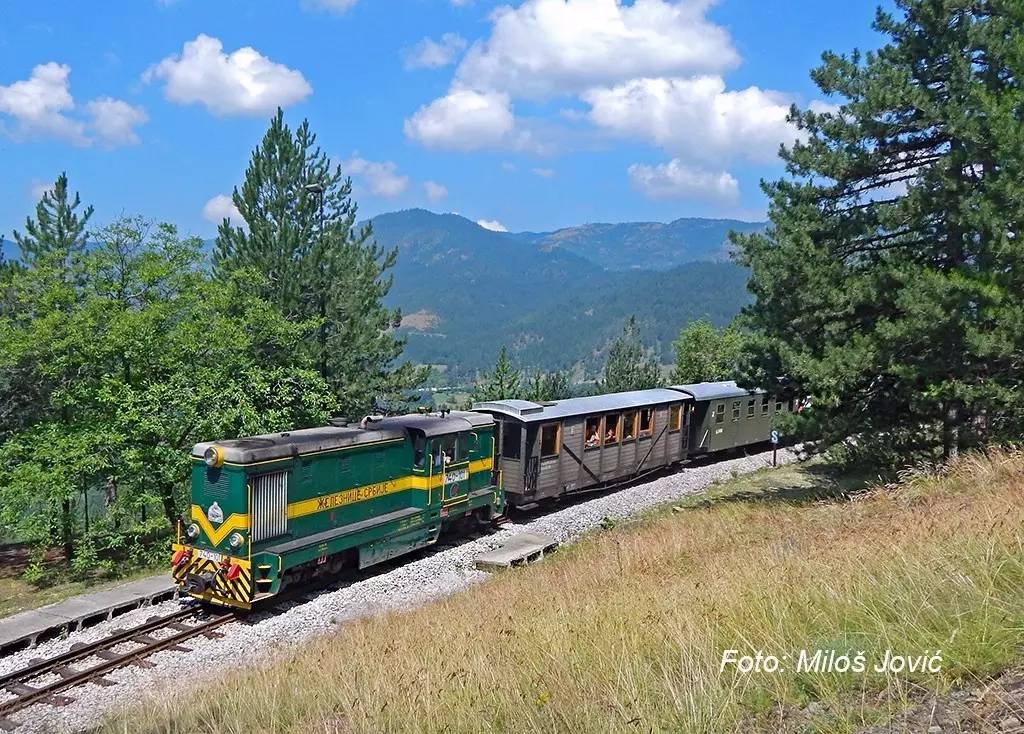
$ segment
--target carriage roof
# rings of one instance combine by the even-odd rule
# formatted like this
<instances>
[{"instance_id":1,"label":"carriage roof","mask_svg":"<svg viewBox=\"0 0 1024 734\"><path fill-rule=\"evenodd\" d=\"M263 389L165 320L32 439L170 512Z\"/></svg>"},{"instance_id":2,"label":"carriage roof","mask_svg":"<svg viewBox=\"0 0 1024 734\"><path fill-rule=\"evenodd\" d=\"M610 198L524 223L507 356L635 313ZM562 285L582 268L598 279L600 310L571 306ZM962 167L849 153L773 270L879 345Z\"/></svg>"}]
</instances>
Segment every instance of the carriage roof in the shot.
<instances>
[{"instance_id":1,"label":"carriage roof","mask_svg":"<svg viewBox=\"0 0 1024 734\"><path fill-rule=\"evenodd\" d=\"M525 423L541 422L628 409L646 407L689 400L691 396L672 389L656 388L652 389L632 391L538 403L522 400L502 400L474 403L473 410L502 414Z\"/></svg>"},{"instance_id":2,"label":"carriage roof","mask_svg":"<svg viewBox=\"0 0 1024 734\"><path fill-rule=\"evenodd\" d=\"M735 381L720 381L718 382L709 382L674 385L672 389L682 391L692 395L695 400L710 400L746 396L751 394L765 392L759 389L750 390L738 386Z\"/></svg>"},{"instance_id":3,"label":"carriage roof","mask_svg":"<svg viewBox=\"0 0 1024 734\"><path fill-rule=\"evenodd\" d=\"M370 422L366 429L355 425L334 425L218 441L197 443L192 450L192 457L201 458L209 447L216 446L223 450L225 462L236 464L250 464L404 438L409 430L422 431L427 437L465 431L493 424L491 416L475 413L454 411L446 414L413 414L390 417Z\"/></svg>"}]
</instances>

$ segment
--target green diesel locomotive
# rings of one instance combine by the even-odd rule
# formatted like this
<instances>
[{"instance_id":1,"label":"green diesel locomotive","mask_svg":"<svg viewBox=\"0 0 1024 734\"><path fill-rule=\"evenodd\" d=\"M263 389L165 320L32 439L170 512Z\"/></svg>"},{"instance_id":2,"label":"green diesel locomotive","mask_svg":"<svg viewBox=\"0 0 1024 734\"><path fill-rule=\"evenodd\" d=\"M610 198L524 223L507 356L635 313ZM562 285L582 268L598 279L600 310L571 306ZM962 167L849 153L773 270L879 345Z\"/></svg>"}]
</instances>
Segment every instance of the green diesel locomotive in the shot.
<instances>
[{"instance_id":1,"label":"green diesel locomotive","mask_svg":"<svg viewBox=\"0 0 1024 734\"><path fill-rule=\"evenodd\" d=\"M244 608L280 592L284 586L347 567L363 568L434 543L444 526L458 522L489 522L504 512L504 499L494 467L494 424L492 416L475 412L447 412L393 417L368 417L356 426L337 421L326 427L197 444L193 450L191 506L173 548L172 575L188 594L204 601Z\"/></svg>"}]
</instances>

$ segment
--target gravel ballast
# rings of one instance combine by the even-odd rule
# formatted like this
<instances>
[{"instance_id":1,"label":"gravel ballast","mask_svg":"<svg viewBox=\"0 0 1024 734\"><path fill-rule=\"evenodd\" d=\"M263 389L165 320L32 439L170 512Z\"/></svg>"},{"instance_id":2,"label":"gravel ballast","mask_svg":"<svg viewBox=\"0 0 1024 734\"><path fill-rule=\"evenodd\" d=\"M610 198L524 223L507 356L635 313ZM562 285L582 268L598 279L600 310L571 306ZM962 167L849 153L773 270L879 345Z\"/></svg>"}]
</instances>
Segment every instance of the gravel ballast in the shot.
<instances>
[{"instance_id":1,"label":"gravel ballast","mask_svg":"<svg viewBox=\"0 0 1024 734\"><path fill-rule=\"evenodd\" d=\"M37 705L12 716L20 725L16 732L77 732L96 725L111 708L139 701L141 692L157 692L173 680L175 695L181 695L183 686L194 687L230 668L246 664L266 664L272 651L286 649L348 621L388 611L408 609L455 592L486 579L490 574L473 568L475 557L502 544L511 536L524 531L541 533L567 544L600 525L605 518L623 519L658 505L699 493L714 483L771 465L772 451L759 454L685 468L678 473L574 503L553 512L509 522L492 534L436 550L343 586L322 591L309 601L293 603L286 611L261 614L247 624L230 624L221 628L223 638L190 640L191 653L161 652L147 659L155 666L123 668L104 675L119 684L108 688L92 684L68 692L74 702L64 707ZM33 658L43 658L65 651L75 642L88 642L141 623L151 616L169 614L182 603L173 601L127 613L114 620L0 659L0 674L23 667ZM788 463L798 458L796 449L779 450L778 463Z\"/></svg>"}]
</instances>

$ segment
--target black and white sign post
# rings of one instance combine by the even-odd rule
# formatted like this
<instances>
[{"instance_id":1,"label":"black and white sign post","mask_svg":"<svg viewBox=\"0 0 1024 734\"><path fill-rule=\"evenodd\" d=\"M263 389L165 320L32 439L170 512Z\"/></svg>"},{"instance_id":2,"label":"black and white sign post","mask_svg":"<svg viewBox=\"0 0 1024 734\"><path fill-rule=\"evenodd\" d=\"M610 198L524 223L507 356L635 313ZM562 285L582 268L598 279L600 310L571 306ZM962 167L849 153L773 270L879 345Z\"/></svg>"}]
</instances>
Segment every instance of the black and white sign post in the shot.
<instances>
[{"instance_id":1,"label":"black and white sign post","mask_svg":"<svg viewBox=\"0 0 1024 734\"><path fill-rule=\"evenodd\" d=\"M778 430L773 429L770 433L770 441L773 447L773 466L777 466L777 446L779 442L779 434Z\"/></svg>"}]
</instances>

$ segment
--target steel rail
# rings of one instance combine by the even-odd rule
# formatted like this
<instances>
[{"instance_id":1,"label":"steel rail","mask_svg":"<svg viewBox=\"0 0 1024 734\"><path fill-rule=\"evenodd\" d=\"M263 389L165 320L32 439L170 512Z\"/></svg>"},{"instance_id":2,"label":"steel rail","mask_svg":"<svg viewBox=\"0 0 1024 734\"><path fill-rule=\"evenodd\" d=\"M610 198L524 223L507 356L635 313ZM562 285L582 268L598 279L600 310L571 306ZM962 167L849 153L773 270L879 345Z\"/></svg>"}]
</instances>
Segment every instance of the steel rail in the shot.
<instances>
[{"instance_id":1,"label":"steel rail","mask_svg":"<svg viewBox=\"0 0 1024 734\"><path fill-rule=\"evenodd\" d=\"M239 618L238 613L232 611L218 616L160 640L140 641L132 638L144 635L143 627L148 627L147 631L169 626L179 620L165 618L153 621L153 626L147 625L120 633L87 646L91 651L75 659L93 656L122 642L135 641L143 647L120 654L112 653L103 662L81 671L59 670L68 664L61 656L31 666L43 670L13 681L14 676L28 671L17 671L3 687L15 694L15 698L0 703L0 728L10 731L19 725L5 717L35 704L49 701L60 704L69 702L57 694L92 681L101 682L103 674L139 661L155 653L178 646L183 642L208 633ZM23 682L40 677L54 671L61 676L61 680L36 688ZM87 648L78 648L74 653L82 652ZM191 614L195 614L195 610L186 610ZM109 685L113 681L104 681Z\"/></svg>"},{"instance_id":2,"label":"steel rail","mask_svg":"<svg viewBox=\"0 0 1024 734\"><path fill-rule=\"evenodd\" d=\"M106 649L122 642L129 641L139 635L158 630L194 616L201 611L195 608L186 608L165 616L151 619L138 626L116 632L109 636L87 643L75 645L66 652L41 660L36 661L25 667L5 674L0 674L0 689L10 684L22 682L48 674L58 668L91 656L100 650Z\"/></svg>"}]
</instances>

